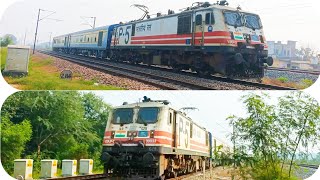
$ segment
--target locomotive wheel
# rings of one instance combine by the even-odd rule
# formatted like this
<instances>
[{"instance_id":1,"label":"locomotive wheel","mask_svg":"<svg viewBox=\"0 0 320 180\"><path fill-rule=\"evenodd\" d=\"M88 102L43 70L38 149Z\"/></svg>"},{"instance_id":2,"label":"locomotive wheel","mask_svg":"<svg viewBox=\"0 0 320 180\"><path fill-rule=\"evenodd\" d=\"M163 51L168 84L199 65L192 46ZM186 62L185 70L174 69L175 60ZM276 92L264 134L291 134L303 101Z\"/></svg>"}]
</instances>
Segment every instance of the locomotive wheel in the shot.
<instances>
[{"instance_id":1,"label":"locomotive wheel","mask_svg":"<svg viewBox=\"0 0 320 180\"><path fill-rule=\"evenodd\" d=\"M197 70L198 75L201 77L207 77L211 75L210 71L204 70Z\"/></svg>"}]
</instances>

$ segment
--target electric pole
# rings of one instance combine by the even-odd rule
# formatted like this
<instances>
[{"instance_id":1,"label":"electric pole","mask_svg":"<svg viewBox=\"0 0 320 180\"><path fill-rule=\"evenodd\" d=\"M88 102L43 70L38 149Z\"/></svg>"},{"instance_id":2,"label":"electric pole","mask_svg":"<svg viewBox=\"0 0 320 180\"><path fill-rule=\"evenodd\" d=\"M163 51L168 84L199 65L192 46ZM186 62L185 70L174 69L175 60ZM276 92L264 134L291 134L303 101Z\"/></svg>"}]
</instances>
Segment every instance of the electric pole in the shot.
<instances>
[{"instance_id":1,"label":"electric pole","mask_svg":"<svg viewBox=\"0 0 320 180\"><path fill-rule=\"evenodd\" d=\"M51 44L52 32L50 32L49 45L49 49L51 49Z\"/></svg>"},{"instance_id":2,"label":"electric pole","mask_svg":"<svg viewBox=\"0 0 320 180\"><path fill-rule=\"evenodd\" d=\"M34 44L33 49L33 54L35 54L35 48L37 39L37 35L39 22L40 15L41 9L39 9L38 14L37 22L35 36Z\"/></svg>"},{"instance_id":3,"label":"electric pole","mask_svg":"<svg viewBox=\"0 0 320 180\"><path fill-rule=\"evenodd\" d=\"M33 54L35 54L36 45L37 41L37 37L38 33L39 22L45 19L48 19L58 21L63 21L58 19L54 19L48 18L48 17L56 13L57 12L41 9L39 9L38 14L36 29L34 42L33 49ZM50 14L40 19L40 17L41 11L46 12L50 12Z\"/></svg>"}]
</instances>

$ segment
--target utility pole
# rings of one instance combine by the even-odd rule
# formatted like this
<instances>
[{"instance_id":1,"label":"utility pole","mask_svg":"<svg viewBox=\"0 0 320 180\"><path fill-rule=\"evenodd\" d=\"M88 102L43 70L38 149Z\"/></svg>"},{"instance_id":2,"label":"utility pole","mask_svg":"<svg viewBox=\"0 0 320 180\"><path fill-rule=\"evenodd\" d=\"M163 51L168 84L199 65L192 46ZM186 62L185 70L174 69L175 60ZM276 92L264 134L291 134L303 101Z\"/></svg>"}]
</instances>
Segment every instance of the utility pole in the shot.
<instances>
[{"instance_id":1,"label":"utility pole","mask_svg":"<svg viewBox=\"0 0 320 180\"><path fill-rule=\"evenodd\" d=\"M40 15L41 9L39 9L38 14L37 22L35 36L34 44L33 49L33 54L35 54L35 49L37 38L38 28Z\"/></svg>"},{"instance_id":2,"label":"utility pole","mask_svg":"<svg viewBox=\"0 0 320 180\"><path fill-rule=\"evenodd\" d=\"M33 48L33 54L35 54L35 50L37 41L37 36L38 32L39 22L45 19L48 19L58 21L63 21L58 19L53 19L47 18L50 16L56 13L57 12L45 10L41 9L39 9L38 14L37 23L36 27L35 38ZM40 17L41 11L50 12L51 12L50 14L40 19Z\"/></svg>"},{"instance_id":3,"label":"utility pole","mask_svg":"<svg viewBox=\"0 0 320 180\"><path fill-rule=\"evenodd\" d=\"M93 30L95 27L96 21L96 17L92 17L94 18Z\"/></svg>"},{"instance_id":4,"label":"utility pole","mask_svg":"<svg viewBox=\"0 0 320 180\"><path fill-rule=\"evenodd\" d=\"M23 42L24 46L26 44L26 40L27 30L25 31L24 40L24 44Z\"/></svg>"},{"instance_id":5,"label":"utility pole","mask_svg":"<svg viewBox=\"0 0 320 180\"><path fill-rule=\"evenodd\" d=\"M51 44L52 32L50 32L49 45L49 49L51 49Z\"/></svg>"}]
</instances>

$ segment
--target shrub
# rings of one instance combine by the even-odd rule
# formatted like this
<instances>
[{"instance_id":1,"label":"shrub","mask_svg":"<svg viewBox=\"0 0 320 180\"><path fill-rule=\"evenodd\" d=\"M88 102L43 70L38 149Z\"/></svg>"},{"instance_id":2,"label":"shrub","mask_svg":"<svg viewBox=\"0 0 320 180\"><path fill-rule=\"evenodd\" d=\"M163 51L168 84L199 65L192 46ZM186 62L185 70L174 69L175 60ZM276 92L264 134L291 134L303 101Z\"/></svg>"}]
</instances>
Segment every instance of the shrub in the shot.
<instances>
[{"instance_id":1,"label":"shrub","mask_svg":"<svg viewBox=\"0 0 320 180\"><path fill-rule=\"evenodd\" d=\"M280 77L276 79L283 83L287 83L289 81L288 78L284 77Z\"/></svg>"}]
</instances>

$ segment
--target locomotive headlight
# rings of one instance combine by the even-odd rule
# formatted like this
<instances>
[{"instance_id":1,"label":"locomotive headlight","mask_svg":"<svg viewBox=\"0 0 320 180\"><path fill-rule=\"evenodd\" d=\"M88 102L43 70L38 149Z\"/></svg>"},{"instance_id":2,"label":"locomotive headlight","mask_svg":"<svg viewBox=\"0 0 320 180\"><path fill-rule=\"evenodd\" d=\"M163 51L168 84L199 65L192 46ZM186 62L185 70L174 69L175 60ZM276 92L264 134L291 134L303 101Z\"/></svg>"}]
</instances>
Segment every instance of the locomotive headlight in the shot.
<instances>
[{"instance_id":1,"label":"locomotive headlight","mask_svg":"<svg viewBox=\"0 0 320 180\"><path fill-rule=\"evenodd\" d=\"M264 38L261 34L260 37L260 39L261 43L265 43L265 36Z\"/></svg>"},{"instance_id":2,"label":"locomotive headlight","mask_svg":"<svg viewBox=\"0 0 320 180\"><path fill-rule=\"evenodd\" d=\"M128 132L128 137L131 137L132 135L132 133L130 132Z\"/></svg>"},{"instance_id":3,"label":"locomotive headlight","mask_svg":"<svg viewBox=\"0 0 320 180\"><path fill-rule=\"evenodd\" d=\"M155 131L153 130L151 130L150 133L150 138L154 138Z\"/></svg>"},{"instance_id":4,"label":"locomotive headlight","mask_svg":"<svg viewBox=\"0 0 320 180\"><path fill-rule=\"evenodd\" d=\"M235 40L234 33L232 32L230 32L231 36L231 39L234 40Z\"/></svg>"},{"instance_id":5,"label":"locomotive headlight","mask_svg":"<svg viewBox=\"0 0 320 180\"><path fill-rule=\"evenodd\" d=\"M115 135L115 131L112 131L111 135L111 139L114 139Z\"/></svg>"},{"instance_id":6,"label":"locomotive headlight","mask_svg":"<svg viewBox=\"0 0 320 180\"><path fill-rule=\"evenodd\" d=\"M136 137L137 136L137 132L133 132L133 136Z\"/></svg>"}]
</instances>

